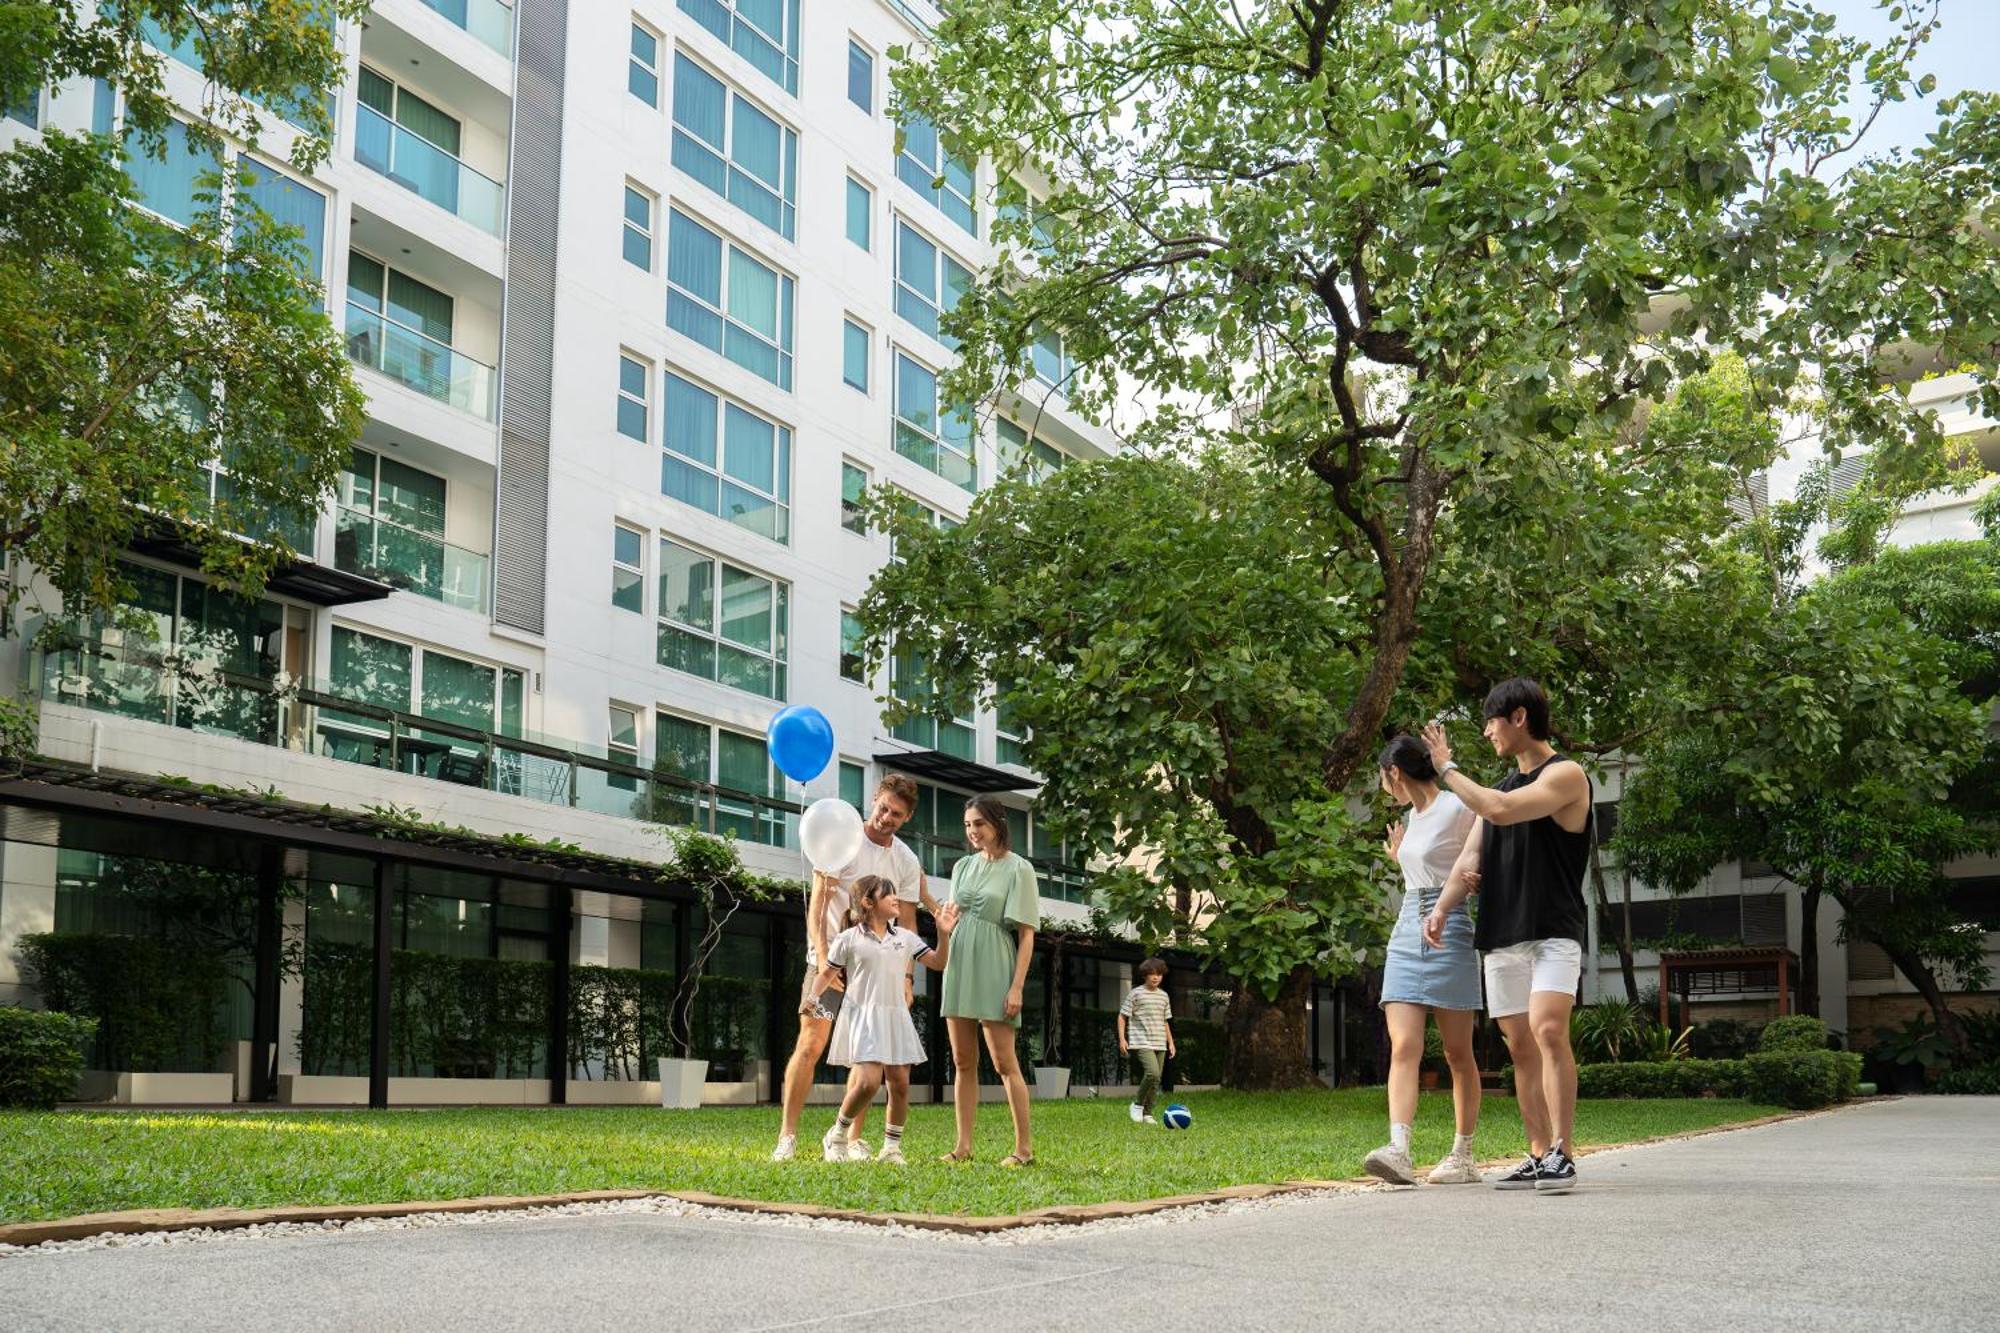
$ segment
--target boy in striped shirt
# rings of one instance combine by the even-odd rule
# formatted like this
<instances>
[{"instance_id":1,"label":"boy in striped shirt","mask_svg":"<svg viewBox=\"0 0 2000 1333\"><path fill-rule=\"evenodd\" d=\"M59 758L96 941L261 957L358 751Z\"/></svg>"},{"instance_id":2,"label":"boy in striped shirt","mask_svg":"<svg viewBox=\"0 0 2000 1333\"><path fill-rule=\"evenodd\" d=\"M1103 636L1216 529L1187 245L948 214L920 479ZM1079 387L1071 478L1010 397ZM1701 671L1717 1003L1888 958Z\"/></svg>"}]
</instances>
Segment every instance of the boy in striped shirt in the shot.
<instances>
[{"instance_id":1,"label":"boy in striped shirt","mask_svg":"<svg viewBox=\"0 0 2000 1333\"><path fill-rule=\"evenodd\" d=\"M1164 1061L1177 1052L1171 1028L1171 999L1162 987L1168 970L1164 960L1152 956L1138 966L1139 985L1135 986L1124 1000L1118 1014L1119 1052L1136 1057L1142 1075L1134 1102L1130 1105L1130 1117L1135 1123L1156 1124L1150 1111L1160 1086Z\"/></svg>"}]
</instances>

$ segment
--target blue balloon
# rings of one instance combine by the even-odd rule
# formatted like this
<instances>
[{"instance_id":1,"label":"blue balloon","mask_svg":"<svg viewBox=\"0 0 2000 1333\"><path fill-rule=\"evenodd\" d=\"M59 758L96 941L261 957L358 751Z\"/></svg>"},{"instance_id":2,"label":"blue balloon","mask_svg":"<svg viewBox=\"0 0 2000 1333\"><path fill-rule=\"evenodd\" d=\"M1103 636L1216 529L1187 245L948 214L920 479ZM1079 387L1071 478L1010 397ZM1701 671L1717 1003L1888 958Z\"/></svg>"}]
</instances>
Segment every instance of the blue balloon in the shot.
<instances>
[{"instance_id":1,"label":"blue balloon","mask_svg":"<svg viewBox=\"0 0 2000 1333\"><path fill-rule=\"evenodd\" d=\"M810 706L794 705L781 710L773 717L767 729L767 746L773 762L791 779L802 784L811 781L825 769L834 754L835 740L830 722L819 710Z\"/></svg>"}]
</instances>

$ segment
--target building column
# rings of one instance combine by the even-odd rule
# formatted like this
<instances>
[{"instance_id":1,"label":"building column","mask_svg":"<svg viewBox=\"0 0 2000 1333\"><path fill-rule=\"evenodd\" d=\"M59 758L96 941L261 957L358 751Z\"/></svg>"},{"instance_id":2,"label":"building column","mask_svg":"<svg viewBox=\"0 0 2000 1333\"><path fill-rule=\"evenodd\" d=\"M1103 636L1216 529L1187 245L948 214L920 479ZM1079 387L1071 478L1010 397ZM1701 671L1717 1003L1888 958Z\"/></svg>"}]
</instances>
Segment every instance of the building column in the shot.
<instances>
[{"instance_id":1,"label":"building column","mask_svg":"<svg viewBox=\"0 0 2000 1333\"><path fill-rule=\"evenodd\" d=\"M40 1006L39 997L24 975L16 944L22 936L54 931L55 915L57 848L10 841L0 844L0 1005Z\"/></svg>"},{"instance_id":2,"label":"building column","mask_svg":"<svg viewBox=\"0 0 2000 1333\"><path fill-rule=\"evenodd\" d=\"M568 1014L571 998L571 971L575 914L574 894L567 886L553 886L549 889L550 909L550 937L547 951L552 964L546 1062L550 1105L566 1105L569 1067L568 1034Z\"/></svg>"},{"instance_id":3,"label":"building column","mask_svg":"<svg viewBox=\"0 0 2000 1333\"><path fill-rule=\"evenodd\" d=\"M369 1108L387 1109L390 1060L392 987L391 960L394 939L395 877L392 866L385 858L374 862L373 887L372 1014L369 1065Z\"/></svg>"},{"instance_id":4,"label":"building column","mask_svg":"<svg viewBox=\"0 0 2000 1333\"><path fill-rule=\"evenodd\" d=\"M269 1102L277 1096L275 1053L278 1042L282 927L280 908L284 866L284 848L273 846L265 848L259 859L255 906L255 944L251 1058L249 1098L252 1102Z\"/></svg>"},{"instance_id":5,"label":"building column","mask_svg":"<svg viewBox=\"0 0 2000 1333\"><path fill-rule=\"evenodd\" d=\"M304 977L302 970L282 974L279 987L277 1068L280 1075L302 1073L298 1044L302 1029ZM306 932L307 906L303 900L294 899L283 903L281 917L284 947L302 959Z\"/></svg>"}]
</instances>

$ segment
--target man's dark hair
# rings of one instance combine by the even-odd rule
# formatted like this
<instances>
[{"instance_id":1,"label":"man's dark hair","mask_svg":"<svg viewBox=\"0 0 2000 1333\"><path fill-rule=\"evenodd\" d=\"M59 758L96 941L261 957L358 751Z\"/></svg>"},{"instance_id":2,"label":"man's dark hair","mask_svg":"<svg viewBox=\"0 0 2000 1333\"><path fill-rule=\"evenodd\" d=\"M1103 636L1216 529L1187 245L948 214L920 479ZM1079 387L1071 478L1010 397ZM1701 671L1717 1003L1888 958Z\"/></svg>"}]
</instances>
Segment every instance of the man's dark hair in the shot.
<instances>
[{"instance_id":1,"label":"man's dark hair","mask_svg":"<svg viewBox=\"0 0 2000 1333\"><path fill-rule=\"evenodd\" d=\"M1508 718L1517 710L1525 710L1526 723L1531 735L1538 740L1547 740L1550 734L1548 698L1540 685L1531 678L1519 677L1503 681L1493 687L1484 700L1483 719Z\"/></svg>"}]
</instances>

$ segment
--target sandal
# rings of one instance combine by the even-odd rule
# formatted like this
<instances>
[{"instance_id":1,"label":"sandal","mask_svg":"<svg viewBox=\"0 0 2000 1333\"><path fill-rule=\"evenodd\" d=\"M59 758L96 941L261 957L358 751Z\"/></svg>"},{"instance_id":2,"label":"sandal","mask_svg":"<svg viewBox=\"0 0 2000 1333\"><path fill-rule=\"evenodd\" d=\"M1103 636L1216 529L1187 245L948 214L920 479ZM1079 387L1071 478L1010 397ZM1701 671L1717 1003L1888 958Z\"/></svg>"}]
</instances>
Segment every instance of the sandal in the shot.
<instances>
[{"instance_id":1,"label":"sandal","mask_svg":"<svg viewBox=\"0 0 2000 1333\"><path fill-rule=\"evenodd\" d=\"M969 1150L962 1153L954 1149L940 1156L938 1160L942 1163L964 1163L973 1160L973 1154Z\"/></svg>"},{"instance_id":2,"label":"sandal","mask_svg":"<svg viewBox=\"0 0 2000 1333\"><path fill-rule=\"evenodd\" d=\"M1024 1158L1017 1153L1010 1153L998 1161L999 1166L1003 1168L1019 1168L1032 1165L1038 1159L1031 1153Z\"/></svg>"}]
</instances>

